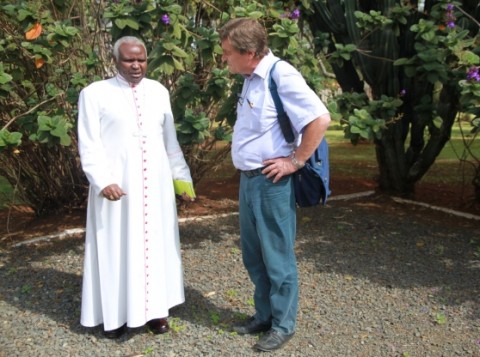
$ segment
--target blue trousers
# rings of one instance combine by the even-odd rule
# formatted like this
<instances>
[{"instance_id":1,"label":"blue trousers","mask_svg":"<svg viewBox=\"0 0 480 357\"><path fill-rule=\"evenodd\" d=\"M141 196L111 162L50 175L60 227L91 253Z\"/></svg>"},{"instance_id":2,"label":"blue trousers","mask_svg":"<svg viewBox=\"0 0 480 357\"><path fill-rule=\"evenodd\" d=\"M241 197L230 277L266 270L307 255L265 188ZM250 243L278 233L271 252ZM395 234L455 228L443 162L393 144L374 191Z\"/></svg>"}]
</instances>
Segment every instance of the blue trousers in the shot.
<instances>
[{"instance_id":1,"label":"blue trousers","mask_svg":"<svg viewBox=\"0 0 480 357\"><path fill-rule=\"evenodd\" d=\"M262 322L271 321L273 329L285 334L289 334L295 332L298 303L298 275L294 247L296 231L296 208L291 176L285 177L275 184L264 175L255 176L250 178L241 173L239 196L240 232L243 262L255 287L254 300L256 313L255 317Z\"/></svg>"}]
</instances>

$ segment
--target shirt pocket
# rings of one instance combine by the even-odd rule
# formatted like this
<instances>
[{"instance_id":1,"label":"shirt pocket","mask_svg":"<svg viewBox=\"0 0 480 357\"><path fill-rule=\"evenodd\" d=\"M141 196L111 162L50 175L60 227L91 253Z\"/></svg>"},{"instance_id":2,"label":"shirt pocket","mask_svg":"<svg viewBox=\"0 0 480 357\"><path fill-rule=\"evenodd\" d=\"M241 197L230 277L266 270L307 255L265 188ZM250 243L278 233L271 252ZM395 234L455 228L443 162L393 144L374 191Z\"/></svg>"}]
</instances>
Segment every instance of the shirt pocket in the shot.
<instances>
[{"instance_id":1,"label":"shirt pocket","mask_svg":"<svg viewBox=\"0 0 480 357\"><path fill-rule=\"evenodd\" d=\"M268 100L266 95L256 91L252 91L251 95L248 98L243 105L247 105L249 113L250 119L250 123L251 129L257 132L262 134L270 130L277 121L276 111L273 103Z\"/></svg>"}]
</instances>

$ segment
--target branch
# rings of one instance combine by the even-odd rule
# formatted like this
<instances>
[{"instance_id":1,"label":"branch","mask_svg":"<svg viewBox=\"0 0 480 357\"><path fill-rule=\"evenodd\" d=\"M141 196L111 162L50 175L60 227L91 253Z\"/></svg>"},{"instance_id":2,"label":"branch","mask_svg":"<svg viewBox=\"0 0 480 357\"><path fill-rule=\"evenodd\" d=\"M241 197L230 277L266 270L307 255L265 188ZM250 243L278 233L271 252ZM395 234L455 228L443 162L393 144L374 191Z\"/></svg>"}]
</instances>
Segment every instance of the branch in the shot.
<instances>
[{"instance_id":1,"label":"branch","mask_svg":"<svg viewBox=\"0 0 480 357\"><path fill-rule=\"evenodd\" d=\"M455 6L456 10L457 9L461 12L476 24L480 27L480 22L479 22L472 16L466 12L459 6Z\"/></svg>"},{"instance_id":2,"label":"branch","mask_svg":"<svg viewBox=\"0 0 480 357\"><path fill-rule=\"evenodd\" d=\"M367 57L379 60L390 62L395 62L395 60L389 58L376 56L368 54L368 51L365 51L357 48L356 51L362 55L366 56Z\"/></svg>"},{"instance_id":3,"label":"branch","mask_svg":"<svg viewBox=\"0 0 480 357\"><path fill-rule=\"evenodd\" d=\"M201 2L205 3L207 6L211 7L219 13L220 13L221 15L222 11L211 3L212 2L206 1L205 0Z\"/></svg>"},{"instance_id":4,"label":"branch","mask_svg":"<svg viewBox=\"0 0 480 357\"><path fill-rule=\"evenodd\" d=\"M13 122L19 118L27 115L31 113L43 105L51 101L52 101L62 94L60 93L55 96L42 102L31 108L26 112L14 117L7 122L7 124L0 130L4 130L8 128Z\"/></svg>"}]
</instances>

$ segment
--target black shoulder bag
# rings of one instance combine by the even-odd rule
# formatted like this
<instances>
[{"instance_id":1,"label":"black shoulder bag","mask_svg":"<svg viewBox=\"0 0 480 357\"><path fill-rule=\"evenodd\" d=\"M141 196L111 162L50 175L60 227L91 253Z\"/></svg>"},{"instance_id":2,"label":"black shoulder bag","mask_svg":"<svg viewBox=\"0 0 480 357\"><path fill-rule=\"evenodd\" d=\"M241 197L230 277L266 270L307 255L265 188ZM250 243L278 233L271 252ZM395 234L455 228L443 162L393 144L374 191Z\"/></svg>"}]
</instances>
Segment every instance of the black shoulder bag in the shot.
<instances>
[{"instance_id":1,"label":"black shoulder bag","mask_svg":"<svg viewBox=\"0 0 480 357\"><path fill-rule=\"evenodd\" d=\"M330 193L329 184L329 169L328 146L326 139L324 137L319 146L312 155L306 162L304 167L296 171L293 175L293 180L296 203L301 207L317 206L321 201L324 206ZM291 144L294 142L294 136L289 118L284 109L277 90L277 86L273 78L272 74L278 61L272 65L269 75L269 87L277 112L277 117L284 136L286 141Z\"/></svg>"}]
</instances>

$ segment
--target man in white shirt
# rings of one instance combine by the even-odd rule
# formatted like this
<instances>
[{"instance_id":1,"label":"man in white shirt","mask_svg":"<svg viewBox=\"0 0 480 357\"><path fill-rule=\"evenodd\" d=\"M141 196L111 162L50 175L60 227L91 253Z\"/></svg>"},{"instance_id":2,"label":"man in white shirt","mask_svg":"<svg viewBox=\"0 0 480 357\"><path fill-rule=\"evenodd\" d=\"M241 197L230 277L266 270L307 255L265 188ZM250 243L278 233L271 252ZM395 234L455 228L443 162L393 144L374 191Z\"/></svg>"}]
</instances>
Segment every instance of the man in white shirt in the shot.
<instances>
[{"instance_id":1,"label":"man in white shirt","mask_svg":"<svg viewBox=\"0 0 480 357\"><path fill-rule=\"evenodd\" d=\"M244 75L245 79L237 108L237 120L234 127L232 147L232 157L234 166L241 171L239 198L240 228L243 262L255 287L254 300L256 313L247 321L234 326L233 330L240 334L266 332L254 346L258 350L271 351L282 347L295 333L298 304L298 279L294 246L296 231L296 207L291 174L300 169L317 148L324 136L330 122L328 111L317 95L312 91L298 71L287 62L282 61L277 64L273 76L284 108L290 119L296 138L294 146L286 142L278 122L276 109L268 87L269 70L279 60L268 48L266 30L257 20L246 18L237 18L230 21L219 30L223 55L222 60L226 62L231 73Z\"/></svg>"}]
</instances>

